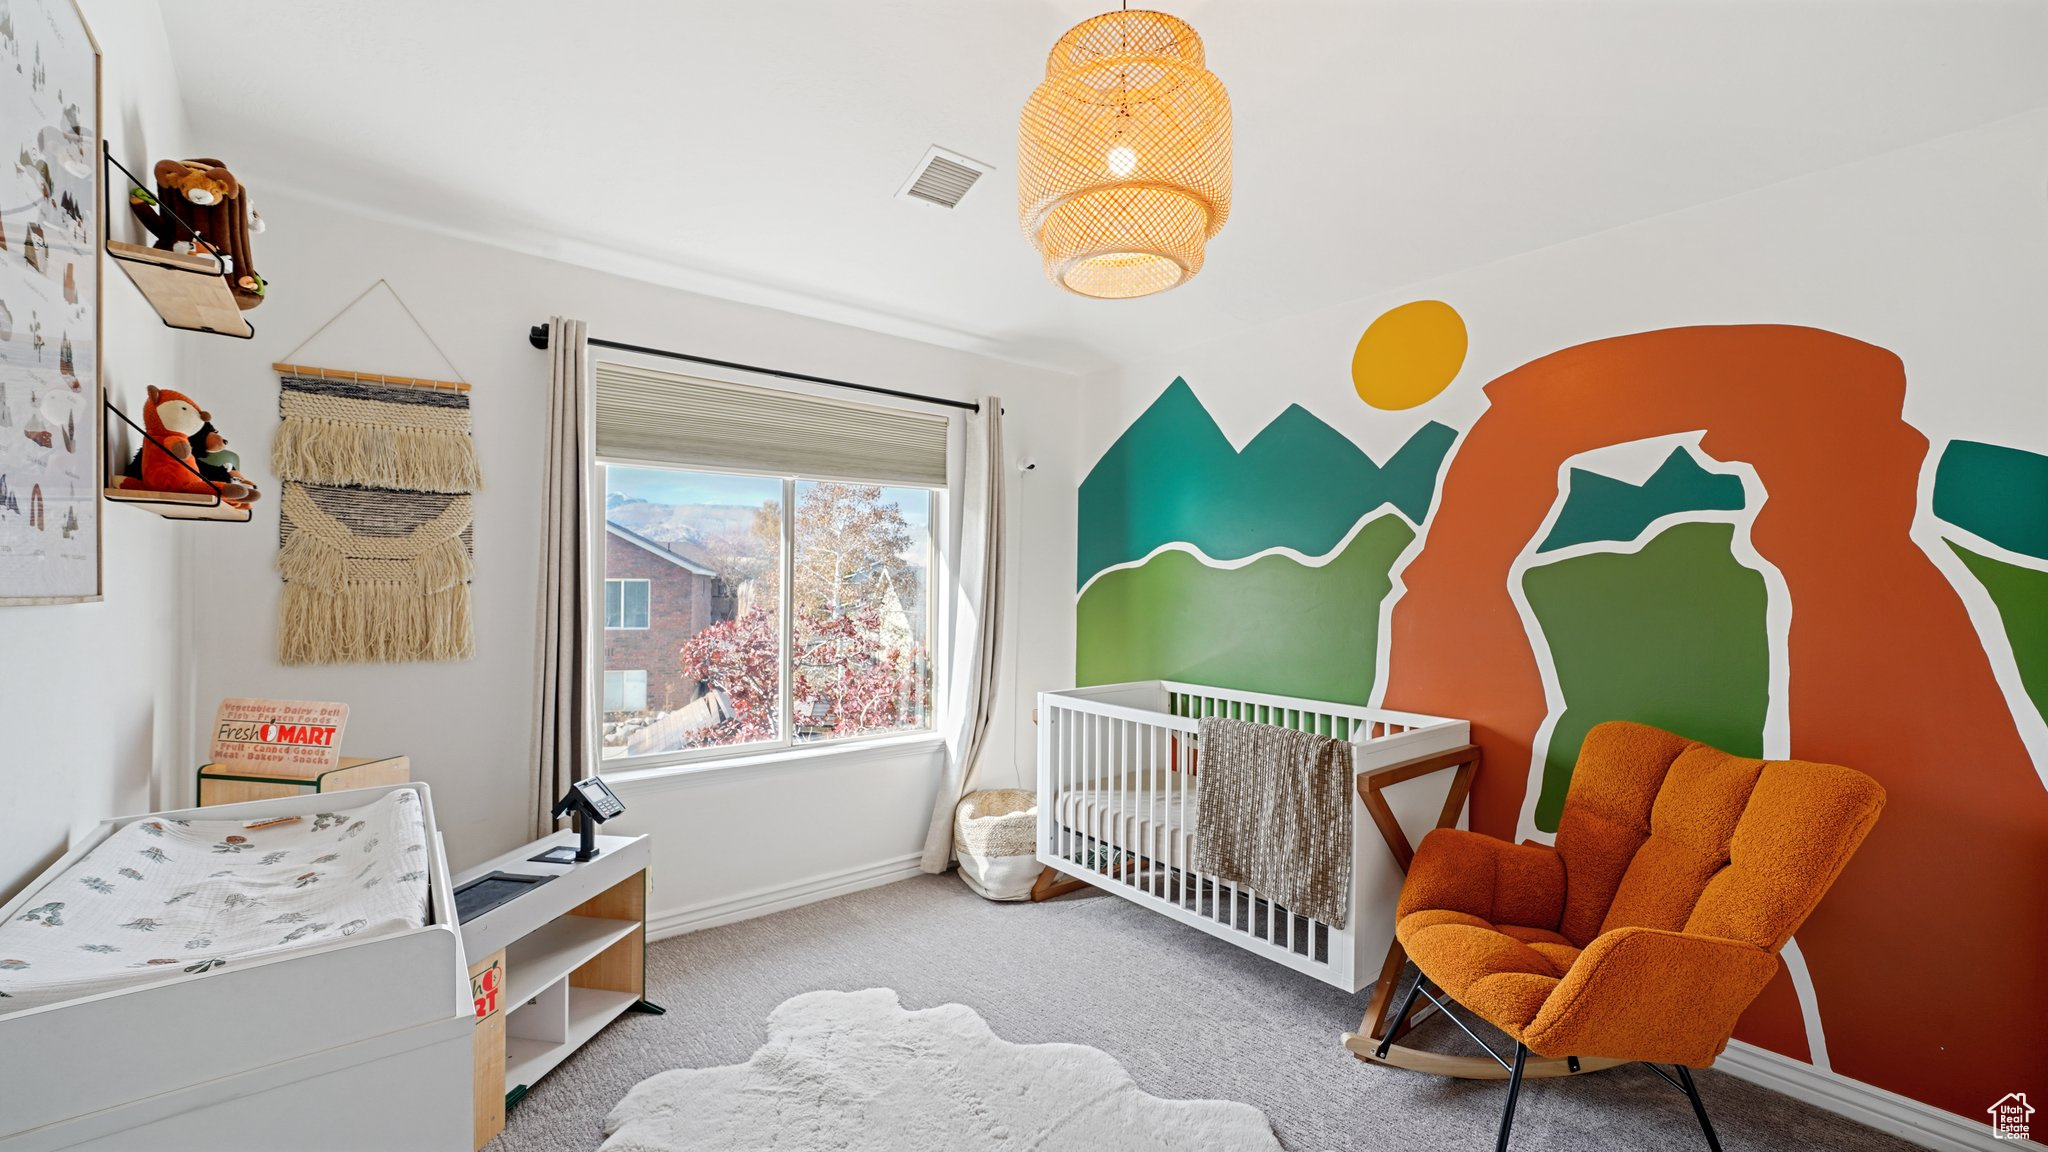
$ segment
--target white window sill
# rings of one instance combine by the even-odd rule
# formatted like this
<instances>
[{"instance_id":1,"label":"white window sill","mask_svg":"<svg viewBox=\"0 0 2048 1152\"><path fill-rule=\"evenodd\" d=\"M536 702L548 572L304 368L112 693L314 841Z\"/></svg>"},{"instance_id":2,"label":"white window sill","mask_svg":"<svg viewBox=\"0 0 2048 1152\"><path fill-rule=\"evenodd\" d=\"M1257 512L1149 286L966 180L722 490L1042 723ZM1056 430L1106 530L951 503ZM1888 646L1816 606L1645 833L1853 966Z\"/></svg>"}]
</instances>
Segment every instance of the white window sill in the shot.
<instances>
[{"instance_id":1,"label":"white window sill","mask_svg":"<svg viewBox=\"0 0 2048 1152\"><path fill-rule=\"evenodd\" d=\"M937 755L943 750L944 738L933 731L785 748L651 767L608 771L600 764L599 773L614 791L643 793L831 765L844 766L880 760Z\"/></svg>"}]
</instances>

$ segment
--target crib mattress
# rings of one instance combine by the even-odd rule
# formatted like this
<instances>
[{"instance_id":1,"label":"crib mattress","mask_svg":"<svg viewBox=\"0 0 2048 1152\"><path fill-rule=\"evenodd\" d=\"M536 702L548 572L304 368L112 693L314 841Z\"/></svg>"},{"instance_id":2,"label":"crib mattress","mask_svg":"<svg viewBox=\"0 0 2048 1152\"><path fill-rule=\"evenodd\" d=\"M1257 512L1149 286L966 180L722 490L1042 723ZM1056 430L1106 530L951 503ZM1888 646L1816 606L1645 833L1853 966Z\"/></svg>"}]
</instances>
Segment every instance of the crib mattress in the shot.
<instances>
[{"instance_id":1,"label":"crib mattress","mask_svg":"<svg viewBox=\"0 0 2048 1152\"><path fill-rule=\"evenodd\" d=\"M1199 807L1191 785L1184 795L1178 788L1155 792L1143 789L1072 789L1060 794L1055 808L1060 822L1076 831L1170 867L1185 868L1192 857L1196 823Z\"/></svg>"},{"instance_id":2,"label":"crib mattress","mask_svg":"<svg viewBox=\"0 0 2048 1152\"><path fill-rule=\"evenodd\" d=\"M286 824L250 829L240 820L137 819L123 826L24 904L26 909L0 927L0 1015L179 975L202 972L351 937L364 938L421 927L427 919L429 853L418 795L402 788L365 805L307 816Z\"/></svg>"}]
</instances>

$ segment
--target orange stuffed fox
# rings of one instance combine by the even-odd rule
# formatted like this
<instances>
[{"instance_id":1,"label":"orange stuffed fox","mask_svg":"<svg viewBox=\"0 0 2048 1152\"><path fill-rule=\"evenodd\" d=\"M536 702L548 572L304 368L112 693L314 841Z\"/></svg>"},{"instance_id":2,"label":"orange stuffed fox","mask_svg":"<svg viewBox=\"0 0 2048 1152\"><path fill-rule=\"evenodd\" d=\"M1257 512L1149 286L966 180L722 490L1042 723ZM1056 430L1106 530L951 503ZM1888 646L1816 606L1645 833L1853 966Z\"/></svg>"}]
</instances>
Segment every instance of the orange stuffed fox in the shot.
<instances>
[{"instance_id":1,"label":"orange stuffed fox","mask_svg":"<svg viewBox=\"0 0 2048 1152\"><path fill-rule=\"evenodd\" d=\"M211 417L186 395L150 386L143 421L149 437L139 455L139 475L125 478L123 487L154 491L212 495L217 485L223 500L243 507L257 495L252 487L232 479L211 484L199 475L193 440L207 425Z\"/></svg>"}]
</instances>

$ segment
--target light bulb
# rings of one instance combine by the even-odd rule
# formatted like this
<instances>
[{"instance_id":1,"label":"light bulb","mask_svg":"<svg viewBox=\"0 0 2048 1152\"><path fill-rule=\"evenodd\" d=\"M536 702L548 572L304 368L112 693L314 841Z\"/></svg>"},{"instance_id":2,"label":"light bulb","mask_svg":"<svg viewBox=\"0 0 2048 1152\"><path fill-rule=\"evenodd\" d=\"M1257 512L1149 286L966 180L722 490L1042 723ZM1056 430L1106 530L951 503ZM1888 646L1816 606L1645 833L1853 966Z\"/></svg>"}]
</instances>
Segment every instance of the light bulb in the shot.
<instances>
[{"instance_id":1,"label":"light bulb","mask_svg":"<svg viewBox=\"0 0 2048 1152\"><path fill-rule=\"evenodd\" d=\"M1137 154L1131 147L1119 145L1109 150L1106 156L1106 162L1109 169L1115 176L1122 177L1130 175L1136 167L1138 158Z\"/></svg>"}]
</instances>

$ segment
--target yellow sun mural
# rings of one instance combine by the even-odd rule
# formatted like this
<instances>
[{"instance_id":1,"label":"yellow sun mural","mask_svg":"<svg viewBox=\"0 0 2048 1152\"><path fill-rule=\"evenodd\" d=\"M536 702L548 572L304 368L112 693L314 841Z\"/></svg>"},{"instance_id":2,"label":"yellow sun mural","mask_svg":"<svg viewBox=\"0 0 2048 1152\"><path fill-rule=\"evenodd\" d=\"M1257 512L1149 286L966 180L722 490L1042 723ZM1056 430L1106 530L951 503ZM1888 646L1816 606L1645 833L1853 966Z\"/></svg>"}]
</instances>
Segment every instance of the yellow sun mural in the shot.
<instances>
[{"instance_id":1,"label":"yellow sun mural","mask_svg":"<svg viewBox=\"0 0 2048 1152\"><path fill-rule=\"evenodd\" d=\"M1458 375L1467 351L1467 330L1456 309L1441 301L1425 300L1400 305L1377 317L1360 338L1352 362L1352 379L1362 401L1375 408L1391 411L1412 408L1435 398Z\"/></svg>"}]
</instances>

